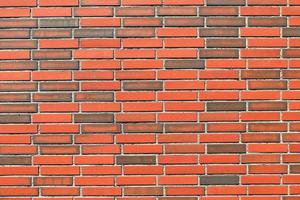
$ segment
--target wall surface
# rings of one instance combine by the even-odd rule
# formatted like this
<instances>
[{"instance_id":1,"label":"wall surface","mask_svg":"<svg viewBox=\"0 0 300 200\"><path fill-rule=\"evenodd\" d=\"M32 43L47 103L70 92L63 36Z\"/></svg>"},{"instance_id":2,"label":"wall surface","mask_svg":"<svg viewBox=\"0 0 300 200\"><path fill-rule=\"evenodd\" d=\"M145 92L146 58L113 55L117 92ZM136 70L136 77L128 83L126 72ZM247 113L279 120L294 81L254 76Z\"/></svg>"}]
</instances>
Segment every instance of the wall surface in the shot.
<instances>
[{"instance_id":1,"label":"wall surface","mask_svg":"<svg viewBox=\"0 0 300 200\"><path fill-rule=\"evenodd\" d=\"M300 0L0 0L0 200L300 200L300 12Z\"/></svg>"}]
</instances>

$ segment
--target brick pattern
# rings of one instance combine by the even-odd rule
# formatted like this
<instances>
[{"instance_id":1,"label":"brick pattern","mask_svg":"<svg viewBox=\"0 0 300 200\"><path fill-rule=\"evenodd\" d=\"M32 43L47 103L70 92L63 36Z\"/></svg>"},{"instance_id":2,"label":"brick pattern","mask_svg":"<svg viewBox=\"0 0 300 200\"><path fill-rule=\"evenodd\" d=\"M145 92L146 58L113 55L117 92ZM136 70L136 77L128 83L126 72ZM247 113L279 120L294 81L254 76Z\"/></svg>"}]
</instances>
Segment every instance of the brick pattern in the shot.
<instances>
[{"instance_id":1,"label":"brick pattern","mask_svg":"<svg viewBox=\"0 0 300 200\"><path fill-rule=\"evenodd\" d=\"M300 124L300 0L0 0L0 200L195 200L300 200Z\"/></svg>"}]
</instances>

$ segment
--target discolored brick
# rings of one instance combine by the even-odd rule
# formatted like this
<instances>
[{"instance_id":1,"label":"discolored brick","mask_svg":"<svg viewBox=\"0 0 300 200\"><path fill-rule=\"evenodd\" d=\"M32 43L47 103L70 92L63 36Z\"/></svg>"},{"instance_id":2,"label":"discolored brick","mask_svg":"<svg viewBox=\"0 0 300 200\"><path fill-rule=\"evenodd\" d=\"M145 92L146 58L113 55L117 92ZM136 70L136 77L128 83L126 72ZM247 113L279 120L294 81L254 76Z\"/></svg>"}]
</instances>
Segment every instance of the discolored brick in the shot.
<instances>
[{"instance_id":1,"label":"discolored brick","mask_svg":"<svg viewBox=\"0 0 300 200\"><path fill-rule=\"evenodd\" d=\"M54 50L56 51L50 50L39 50L37 51L33 51L33 59L41 60L56 59L54 60L65 59L71 59L72 55L71 51L61 50Z\"/></svg>"},{"instance_id":2,"label":"discolored brick","mask_svg":"<svg viewBox=\"0 0 300 200\"><path fill-rule=\"evenodd\" d=\"M194 7L179 7L181 8L175 7L161 7L159 8L158 9L158 15L165 16L193 16L197 15L197 9Z\"/></svg>"},{"instance_id":3,"label":"discolored brick","mask_svg":"<svg viewBox=\"0 0 300 200\"><path fill-rule=\"evenodd\" d=\"M280 76L280 71L278 70L242 70L241 77L241 78L246 79L266 79L279 78Z\"/></svg>"},{"instance_id":4,"label":"discolored brick","mask_svg":"<svg viewBox=\"0 0 300 200\"><path fill-rule=\"evenodd\" d=\"M0 21L0 28L33 28L37 27L37 20L35 19L5 19L1 18Z\"/></svg>"},{"instance_id":5,"label":"discolored brick","mask_svg":"<svg viewBox=\"0 0 300 200\"><path fill-rule=\"evenodd\" d=\"M37 104L0 104L0 112L5 113L30 113L37 112L38 110Z\"/></svg>"},{"instance_id":6,"label":"discolored brick","mask_svg":"<svg viewBox=\"0 0 300 200\"><path fill-rule=\"evenodd\" d=\"M41 83L40 84L40 90L45 91L74 91L79 90L79 84L75 82L57 82L53 83L49 82L43 82Z\"/></svg>"},{"instance_id":7,"label":"discolored brick","mask_svg":"<svg viewBox=\"0 0 300 200\"><path fill-rule=\"evenodd\" d=\"M204 131L204 125L202 124L165 124L165 131L169 133L173 133L188 132L200 132Z\"/></svg>"},{"instance_id":8,"label":"discolored brick","mask_svg":"<svg viewBox=\"0 0 300 200\"><path fill-rule=\"evenodd\" d=\"M287 110L287 102L249 102L248 107L249 110L254 111L283 111Z\"/></svg>"},{"instance_id":9,"label":"discolored brick","mask_svg":"<svg viewBox=\"0 0 300 200\"><path fill-rule=\"evenodd\" d=\"M245 26L246 22L245 18L238 17L240 18L232 17L225 17L227 18L221 17L210 17L206 19L206 23L208 27L241 27Z\"/></svg>"},{"instance_id":10,"label":"discolored brick","mask_svg":"<svg viewBox=\"0 0 300 200\"><path fill-rule=\"evenodd\" d=\"M151 81L144 82L141 81L137 82L124 82L123 85L123 89L126 90L130 90L128 91L133 90L162 90L163 88L163 82L155 82L153 81L149 82Z\"/></svg>"},{"instance_id":11,"label":"discolored brick","mask_svg":"<svg viewBox=\"0 0 300 200\"><path fill-rule=\"evenodd\" d=\"M239 153L246 153L246 145L244 144L210 144L208 145L207 146L207 153Z\"/></svg>"},{"instance_id":12,"label":"discolored brick","mask_svg":"<svg viewBox=\"0 0 300 200\"><path fill-rule=\"evenodd\" d=\"M31 123L31 119L30 115L0 115L0 124L10 124L17 123L15 124L22 123L20 124L24 123L23 124L27 123Z\"/></svg>"},{"instance_id":13,"label":"discolored brick","mask_svg":"<svg viewBox=\"0 0 300 200\"><path fill-rule=\"evenodd\" d=\"M193 26L199 27L204 26L204 19L202 18L166 18L165 21L165 26L176 27L195 27Z\"/></svg>"},{"instance_id":14,"label":"discolored brick","mask_svg":"<svg viewBox=\"0 0 300 200\"><path fill-rule=\"evenodd\" d=\"M238 37L239 33L239 30L236 28L200 28L199 31L199 36L202 37Z\"/></svg>"},{"instance_id":15,"label":"discolored brick","mask_svg":"<svg viewBox=\"0 0 300 200\"><path fill-rule=\"evenodd\" d=\"M79 26L79 22L78 19L40 19L39 22L39 26L42 28L66 28L71 27L69 28L77 27Z\"/></svg>"},{"instance_id":16,"label":"discolored brick","mask_svg":"<svg viewBox=\"0 0 300 200\"><path fill-rule=\"evenodd\" d=\"M79 63L76 61L40 61L40 69L49 70L75 70L79 68Z\"/></svg>"},{"instance_id":17,"label":"discolored brick","mask_svg":"<svg viewBox=\"0 0 300 200\"><path fill-rule=\"evenodd\" d=\"M300 35L300 28L283 28L282 31L282 36L285 37L299 37Z\"/></svg>"},{"instance_id":18,"label":"discolored brick","mask_svg":"<svg viewBox=\"0 0 300 200\"><path fill-rule=\"evenodd\" d=\"M117 164L124 165L130 165L134 164L139 165L152 165L156 164L156 157L154 156L117 156Z\"/></svg>"},{"instance_id":19,"label":"discolored brick","mask_svg":"<svg viewBox=\"0 0 300 200\"><path fill-rule=\"evenodd\" d=\"M76 114L74 119L76 123L102 123L113 122L114 120L114 115L112 114Z\"/></svg>"},{"instance_id":20,"label":"discolored brick","mask_svg":"<svg viewBox=\"0 0 300 200\"><path fill-rule=\"evenodd\" d=\"M7 61L3 62L0 62L0 70L6 70L11 71L16 70L33 70L37 69L37 65L38 66L36 61L11 61Z\"/></svg>"},{"instance_id":21,"label":"discolored brick","mask_svg":"<svg viewBox=\"0 0 300 200\"><path fill-rule=\"evenodd\" d=\"M124 190L124 194L130 196L138 196L136 195L145 196L158 196L163 195L163 188L161 187L126 187Z\"/></svg>"},{"instance_id":22,"label":"discolored brick","mask_svg":"<svg viewBox=\"0 0 300 200\"><path fill-rule=\"evenodd\" d=\"M238 15L238 8L236 7L200 7L199 10L199 15L202 16L231 16Z\"/></svg>"},{"instance_id":23,"label":"discolored brick","mask_svg":"<svg viewBox=\"0 0 300 200\"><path fill-rule=\"evenodd\" d=\"M0 83L0 91L3 92L14 92L31 91L36 91L38 90L38 86L37 83L29 83L25 82L23 83Z\"/></svg>"},{"instance_id":24,"label":"discolored brick","mask_svg":"<svg viewBox=\"0 0 300 200\"><path fill-rule=\"evenodd\" d=\"M245 48L246 46L246 40L244 39L207 39L206 42L206 46L212 48Z\"/></svg>"},{"instance_id":25,"label":"discolored brick","mask_svg":"<svg viewBox=\"0 0 300 200\"><path fill-rule=\"evenodd\" d=\"M203 60L166 60L165 63L164 67L167 69L202 69L206 66L203 65L205 64Z\"/></svg>"},{"instance_id":26,"label":"discolored brick","mask_svg":"<svg viewBox=\"0 0 300 200\"><path fill-rule=\"evenodd\" d=\"M203 185L238 185L239 183L239 176L219 176L213 175L215 176L200 176L200 184Z\"/></svg>"},{"instance_id":27,"label":"discolored brick","mask_svg":"<svg viewBox=\"0 0 300 200\"><path fill-rule=\"evenodd\" d=\"M63 29L59 30L55 29L38 29L36 30L32 30L32 37L35 38L66 38L71 37L72 33L71 29Z\"/></svg>"},{"instance_id":28,"label":"discolored brick","mask_svg":"<svg viewBox=\"0 0 300 200\"><path fill-rule=\"evenodd\" d=\"M239 51L237 50L225 49L223 50L207 49L205 50L200 50L199 54L200 58L208 58L206 59L213 58L238 58L239 56Z\"/></svg>"},{"instance_id":29,"label":"discolored brick","mask_svg":"<svg viewBox=\"0 0 300 200\"><path fill-rule=\"evenodd\" d=\"M290 165L289 167L290 173L295 174L296 174L300 173L300 165Z\"/></svg>"},{"instance_id":30,"label":"discolored brick","mask_svg":"<svg viewBox=\"0 0 300 200\"><path fill-rule=\"evenodd\" d=\"M125 38L128 37L128 38L135 37L154 37L155 35L155 29L151 28L128 28L124 29L118 29L116 33L117 37Z\"/></svg>"},{"instance_id":31,"label":"discolored brick","mask_svg":"<svg viewBox=\"0 0 300 200\"><path fill-rule=\"evenodd\" d=\"M85 102L92 101L90 102L96 101L100 101L109 102L114 100L114 94L111 92L83 92L81 93L76 93L75 96L75 101Z\"/></svg>"},{"instance_id":32,"label":"discolored brick","mask_svg":"<svg viewBox=\"0 0 300 200\"><path fill-rule=\"evenodd\" d=\"M74 32L74 37L77 38L103 38L101 37L108 38L112 38L114 33L114 30L112 29L75 29Z\"/></svg>"},{"instance_id":33,"label":"discolored brick","mask_svg":"<svg viewBox=\"0 0 300 200\"><path fill-rule=\"evenodd\" d=\"M27 156L0 156L0 165L31 165L31 157Z\"/></svg>"},{"instance_id":34,"label":"discolored brick","mask_svg":"<svg viewBox=\"0 0 300 200\"><path fill-rule=\"evenodd\" d=\"M1 94L0 95L0 102L28 102L31 100L31 96L28 92L27 94L21 93L3 93Z\"/></svg>"},{"instance_id":35,"label":"discolored brick","mask_svg":"<svg viewBox=\"0 0 300 200\"><path fill-rule=\"evenodd\" d=\"M68 102L72 101L72 94L70 93L40 93L38 94L34 94L33 97L33 101L40 102Z\"/></svg>"},{"instance_id":36,"label":"discolored brick","mask_svg":"<svg viewBox=\"0 0 300 200\"><path fill-rule=\"evenodd\" d=\"M246 0L229 0L225 1L221 0L207 0L206 5L213 6L222 6L220 5L227 6L241 6L246 4Z\"/></svg>"},{"instance_id":37,"label":"discolored brick","mask_svg":"<svg viewBox=\"0 0 300 200\"><path fill-rule=\"evenodd\" d=\"M248 26L253 27L282 27L287 26L287 19L285 18L277 18L271 17L273 18L248 18Z\"/></svg>"},{"instance_id":38,"label":"discolored brick","mask_svg":"<svg viewBox=\"0 0 300 200\"><path fill-rule=\"evenodd\" d=\"M161 124L124 124L123 128L125 133L144 133L142 132L149 133L157 133L162 132L163 128Z\"/></svg>"},{"instance_id":39,"label":"discolored brick","mask_svg":"<svg viewBox=\"0 0 300 200\"><path fill-rule=\"evenodd\" d=\"M245 111L246 109L246 103L244 102L207 102L207 111Z\"/></svg>"}]
</instances>

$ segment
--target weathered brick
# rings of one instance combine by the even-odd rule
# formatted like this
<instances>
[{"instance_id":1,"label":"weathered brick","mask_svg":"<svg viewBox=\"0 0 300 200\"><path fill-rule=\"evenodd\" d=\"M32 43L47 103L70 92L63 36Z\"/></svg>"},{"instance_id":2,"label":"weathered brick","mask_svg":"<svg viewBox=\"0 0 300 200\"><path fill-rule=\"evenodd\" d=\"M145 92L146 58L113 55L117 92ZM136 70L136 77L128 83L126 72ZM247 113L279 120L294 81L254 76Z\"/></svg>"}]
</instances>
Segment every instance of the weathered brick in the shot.
<instances>
[{"instance_id":1,"label":"weathered brick","mask_svg":"<svg viewBox=\"0 0 300 200\"><path fill-rule=\"evenodd\" d=\"M156 157L154 156L118 156L117 159L117 164L125 165L132 164L146 164L151 165L156 164Z\"/></svg>"},{"instance_id":2,"label":"weathered brick","mask_svg":"<svg viewBox=\"0 0 300 200\"><path fill-rule=\"evenodd\" d=\"M207 147L207 152L210 153L246 153L246 145L244 144L209 144Z\"/></svg>"},{"instance_id":3,"label":"weathered brick","mask_svg":"<svg viewBox=\"0 0 300 200\"><path fill-rule=\"evenodd\" d=\"M239 176L200 176L200 184L205 185L238 185L239 183Z\"/></svg>"}]
</instances>

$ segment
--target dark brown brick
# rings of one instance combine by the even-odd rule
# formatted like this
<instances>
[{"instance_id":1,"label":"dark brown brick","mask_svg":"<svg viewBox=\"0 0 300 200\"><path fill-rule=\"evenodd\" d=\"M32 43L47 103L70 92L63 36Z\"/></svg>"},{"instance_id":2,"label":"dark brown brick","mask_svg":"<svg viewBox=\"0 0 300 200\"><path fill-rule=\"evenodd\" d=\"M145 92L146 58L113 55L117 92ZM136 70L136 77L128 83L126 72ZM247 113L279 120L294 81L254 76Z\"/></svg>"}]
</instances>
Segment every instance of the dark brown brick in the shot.
<instances>
[{"instance_id":1,"label":"dark brown brick","mask_svg":"<svg viewBox=\"0 0 300 200\"><path fill-rule=\"evenodd\" d=\"M0 49L30 49L37 48L37 41L33 40L1 40L0 43Z\"/></svg>"},{"instance_id":2,"label":"dark brown brick","mask_svg":"<svg viewBox=\"0 0 300 200\"><path fill-rule=\"evenodd\" d=\"M148 7L141 7L143 8L135 7L125 7L121 8L117 8L116 11L116 16L154 16L155 14L155 12L154 8Z\"/></svg>"},{"instance_id":3,"label":"dark brown brick","mask_svg":"<svg viewBox=\"0 0 300 200\"><path fill-rule=\"evenodd\" d=\"M112 114L76 114L75 117L75 122L78 123L96 123L113 122L114 120L114 115Z\"/></svg>"},{"instance_id":4,"label":"dark brown brick","mask_svg":"<svg viewBox=\"0 0 300 200\"><path fill-rule=\"evenodd\" d=\"M29 123L31 122L31 118L30 115L0 115L0 124L18 123Z\"/></svg>"},{"instance_id":5,"label":"dark brown brick","mask_svg":"<svg viewBox=\"0 0 300 200\"><path fill-rule=\"evenodd\" d=\"M167 69L204 69L205 65L204 67L205 64L203 60L166 60L165 63L164 67Z\"/></svg>"},{"instance_id":6,"label":"dark brown brick","mask_svg":"<svg viewBox=\"0 0 300 200\"><path fill-rule=\"evenodd\" d=\"M0 104L0 112L3 113L30 113L37 112L38 109L37 104Z\"/></svg>"},{"instance_id":7,"label":"dark brown brick","mask_svg":"<svg viewBox=\"0 0 300 200\"><path fill-rule=\"evenodd\" d=\"M207 146L207 153L222 153L220 154L229 153L246 153L246 145L244 144L210 144L208 145Z\"/></svg>"},{"instance_id":8,"label":"dark brown brick","mask_svg":"<svg viewBox=\"0 0 300 200\"><path fill-rule=\"evenodd\" d=\"M238 29L236 28L200 28L199 31L199 36L202 37L238 37L239 33Z\"/></svg>"},{"instance_id":9,"label":"dark brown brick","mask_svg":"<svg viewBox=\"0 0 300 200\"><path fill-rule=\"evenodd\" d=\"M207 49L203 50L203 49L199 51L200 58L238 58L239 56L239 52L238 50L224 49Z\"/></svg>"},{"instance_id":10,"label":"dark brown brick","mask_svg":"<svg viewBox=\"0 0 300 200\"><path fill-rule=\"evenodd\" d=\"M37 20L35 19L2 19L4 18L0 19L0 28L33 28L37 27Z\"/></svg>"},{"instance_id":11,"label":"dark brown brick","mask_svg":"<svg viewBox=\"0 0 300 200\"><path fill-rule=\"evenodd\" d=\"M42 60L53 59L57 60L62 59L71 59L72 56L71 51L65 50L39 50L37 51L33 51L32 57L34 58L32 59Z\"/></svg>"},{"instance_id":12,"label":"dark brown brick","mask_svg":"<svg viewBox=\"0 0 300 200\"><path fill-rule=\"evenodd\" d=\"M202 18L166 18L165 21L165 26L176 27L185 27L185 26L189 27L198 26L196 27L204 26L204 19Z\"/></svg>"},{"instance_id":13,"label":"dark brown brick","mask_svg":"<svg viewBox=\"0 0 300 200\"><path fill-rule=\"evenodd\" d=\"M287 102L249 102L248 107L249 110L252 111L286 111L287 109Z\"/></svg>"},{"instance_id":14,"label":"dark brown brick","mask_svg":"<svg viewBox=\"0 0 300 200\"><path fill-rule=\"evenodd\" d=\"M37 102L68 102L72 101L72 94L70 93L40 93L38 94L34 94L33 96L33 100Z\"/></svg>"},{"instance_id":15,"label":"dark brown brick","mask_svg":"<svg viewBox=\"0 0 300 200\"><path fill-rule=\"evenodd\" d=\"M0 165L30 165L31 163L31 157L25 156L0 156Z\"/></svg>"},{"instance_id":16,"label":"dark brown brick","mask_svg":"<svg viewBox=\"0 0 300 200\"><path fill-rule=\"evenodd\" d=\"M248 88L252 90L282 90L287 89L287 81L255 81L253 80L248 82Z\"/></svg>"},{"instance_id":17,"label":"dark brown brick","mask_svg":"<svg viewBox=\"0 0 300 200\"><path fill-rule=\"evenodd\" d=\"M158 8L158 15L165 16L196 16L197 14L197 9L194 7L162 7Z\"/></svg>"},{"instance_id":18,"label":"dark brown brick","mask_svg":"<svg viewBox=\"0 0 300 200\"><path fill-rule=\"evenodd\" d=\"M282 27L287 26L287 18L248 18L248 26L257 27Z\"/></svg>"},{"instance_id":19,"label":"dark brown brick","mask_svg":"<svg viewBox=\"0 0 300 200\"><path fill-rule=\"evenodd\" d=\"M41 82L40 85L40 90L45 91L74 91L79 90L79 84L76 82L45 82Z\"/></svg>"},{"instance_id":20,"label":"dark brown brick","mask_svg":"<svg viewBox=\"0 0 300 200\"><path fill-rule=\"evenodd\" d=\"M244 102L207 102L207 111L245 111L246 109L246 103Z\"/></svg>"},{"instance_id":21,"label":"dark brown brick","mask_svg":"<svg viewBox=\"0 0 300 200\"><path fill-rule=\"evenodd\" d=\"M0 90L1 92L5 92L22 91L37 91L38 87L37 88L37 83L23 82L25 83L0 83Z\"/></svg>"},{"instance_id":22,"label":"dark brown brick","mask_svg":"<svg viewBox=\"0 0 300 200\"><path fill-rule=\"evenodd\" d=\"M58 30L56 29L39 29L37 30L33 30L32 33L32 37L35 38L67 38L72 36L72 31L69 29Z\"/></svg>"},{"instance_id":23,"label":"dark brown brick","mask_svg":"<svg viewBox=\"0 0 300 200\"><path fill-rule=\"evenodd\" d=\"M291 165L289 166L290 168L290 173L297 174L299 174L300 172L300 165Z\"/></svg>"},{"instance_id":24,"label":"dark brown brick","mask_svg":"<svg viewBox=\"0 0 300 200\"><path fill-rule=\"evenodd\" d=\"M30 31L28 30L0 30L0 38L3 39L14 39L19 38L17 39L26 38L30 38Z\"/></svg>"},{"instance_id":25,"label":"dark brown brick","mask_svg":"<svg viewBox=\"0 0 300 200\"><path fill-rule=\"evenodd\" d=\"M31 99L31 95L29 93L25 94L15 93L1 93L0 96L0 102L29 102Z\"/></svg>"},{"instance_id":26,"label":"dark brown brick","mask_svg":"<svg viewBox=\"0 0 300 200\"><path fill-rule=\"evenodd\" d=\"M49 70L74 70L79 69L79 65L78 61L40 61L40 69Z\"/></svg>"},{"instance_id":27,"label":"dark brown brick","mask_svg":"<svg viewBox=\"0 0 300 200\"><path fill-rule=\"evenodd\" d=\"M300 35L300 28L283 28L282 31L282 36L285 37L299 37Z\"/></svg>"},{"instance_id":28,"label":"dark brown brick","mask_svg":"<svg viewBox=\"0 0 300 200\"><path fill-rule=\"evenodd\" d=\"M245 48L246 46L246 40L244 39L207 39L206 41L206 45L207 47L218 48Z\"/></svg>"},{"instance_id":29,"label":"dark brown brick","mask_svg":"<svg viewBox=\"0 0 300 200\"><path fill-rule=\"evenodd\" d=\"M199 15L202 16L231 16L238 15L238 8L236 7L200 7L199 10Z\"/></svg>"},{"instance_id":30,"label":"dark brown brick","mask_svg":"<svg viewBox=\"0 0 300 200\"><path fill-rule=\"evenodd\" d=\"M128 196L158 196L163 195L163 188L161 187L128 187L124 188L124 194Z\"/></svg>"},{"instance_id":31,"label":"dark brown brick","mask_svg":"<svg viewBox=\"0 0 300 200\"><path fill-rule=\"evenodd\" d=\"M79 25L79 20L77 19L71 19L65 18L67 19L40 19L39 24L40 27L43 28L63 28L74 27L78 27Z\"/></svg>"},{"instance_id":32,"label":"dark brown brick","mask_svg":"<svg viewBox=\"0 0 300 200\"><path fill-rule=\"evenodd\" d=\"M162 90L163 88L163 82L151 81L140 81L138 82L124 82L123 85L123 89L126 90Z\"/></svg>"},{"instance_id":33,"label":"dark brown brick","mask_svg":"<svg viewBox=\"0 0 300 200\"><path fill-rule=\"evenodd\" d=\"M239 183L239 176L217 176L213 175L215 176L200 176L200 184L203 185L238 185Z\"/></svg>"},{"instance_id":34,"label":"dark brown brick","mask_svg":"<svg viewBox=\"0 0 300 200\"><path fill-rule=\"evenodd\" d=\"M102 101L109 102L114 100L114 94L111 92L84 92L80 93L76 93L75 96L75 101L80 101L84 102L93 101Z\"/></svg>"},{"instance_id":35,"label":"dark brown brick","mask_svg":"<svg viewBox=\"0 0 300 200\"><path fill-rule=\"evenodd\" d=\"M124 129L124 132L127 133L158 133L163 131L163 126L160 124L125 124L123 125Z\"/></svg>"},{"instance_id":36,"label":"dark brown brick","mask_svg":"<svg viewBox=\"0 0 300 200\"><path fill-rule=\"evenodd\" d=\"M204 125L202 124L165 124L165 131L168 133L181 133L185 132L183 133L190 132L198 132L196 133L203 132L204 130Z\"/></svg>"},{"instance_id":37,"label":"dark brown brick","mask_svg":"<svg viewBox=\"0 0 300 200\"><path fill-rule=\"evenodd\" d=\"M283 58L300 58L300 50L298 49L283 49L282 52L283 56L282 54Z\"/></svg>"},{"instance_id":38,"label":"dark brown brick","mask_svg":"<svg viewBox=\"0 0 300 200\"><path fill-rule=\"evenodd\" d=\"M9 61L5 62L0 62L0 70L7 70L11 71L16 70L33 70L37 69L37 62L35 61Z\"/></svg>"},{"instance_id":39,"label":"dark brown brick","mask_svg":"<svg viewBox=\"0 0 300 200\"><path fill-rule=\"evenodd\" d=\"M119 37L154 37L155 35L155 29L151 28L128 28L126 29L118 29L116 34L118 38Z\"/></svg>"},{"instance_id":40,"label":"dark brown brick","mask_svg":"<svg viewBox=\"0 0 300 200\"><path fill-rule=\"evenodd\" d=\"M245 18L228 17L224 18L218 17L210 17L205 20L207 20L206 22L207 26L212 27L241 27L245 26L246 22L245 23Z\"/></svg>"},{"instance_id":41,"label":"dark brown brick","mask_svg":"<svg viewBox=\"0 0 300 200\"><path fill-rule=\"evenodd\" d=\"M121 129L120 125L118 124L86 124L82 125L82 132L85 133L119 133Z\"/></svg>"},{"instance_id":42,"label":"dark brown brick","mask_svg":"<svg viewBox=\"0 0 300 200\"><path fill-rule=\"evenodd\" d=\"M88 29L84 28L86 29L75 29L74 32L74 37L77 38L103 38L101 37L108 38L112 38L114 34L114 30L112 29Z\"/></svg>"},{"instance_id":43,"label":"dark brown brick","mask_svg":"<svg viewBox=\"0 0 300 200\"><path fill-rule=\"evenodd\" d=\"M117 164L121 165L125 165L140 164L147 164L151 165L156 164L156 157L154 156L117 156Z\"/></svg>"},{"instance_id":44,"label":"dark brown brick","mask_svg":"<svg viewBox=\"0 0 300 200\"><path fill-rule=\"evenodd\" d=\"M278 70L242 70L241 77L243 79L270 79L275 78L273 79L280 78L280 71Z\"/></svg>"}]
</instances>

